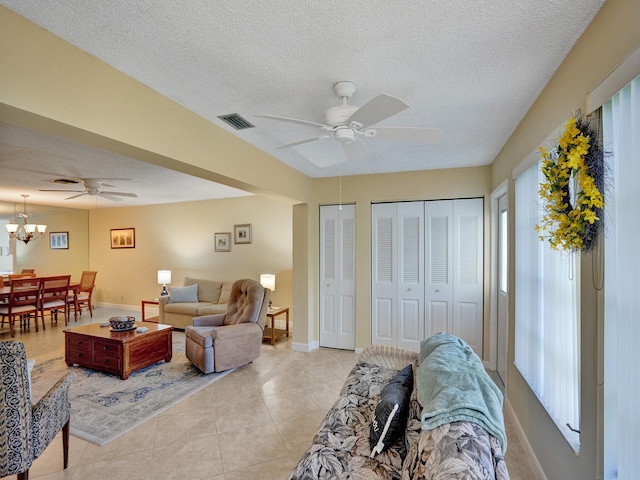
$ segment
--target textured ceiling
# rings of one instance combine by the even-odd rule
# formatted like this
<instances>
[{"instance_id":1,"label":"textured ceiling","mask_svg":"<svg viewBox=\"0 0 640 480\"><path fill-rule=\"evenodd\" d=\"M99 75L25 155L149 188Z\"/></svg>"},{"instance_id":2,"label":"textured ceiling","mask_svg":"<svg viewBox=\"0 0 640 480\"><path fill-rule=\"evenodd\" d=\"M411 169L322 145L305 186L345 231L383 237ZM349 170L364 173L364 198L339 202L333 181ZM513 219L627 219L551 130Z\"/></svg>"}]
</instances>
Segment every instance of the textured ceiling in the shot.
<instances>
[{"instance_id":1,"label":"textured ceiling","mask_svg":"<svg viewBox=\"0 0 640 480\"><path fill-rule=\"evenodd\" d=\"M4 5L300 171L314 177L489 165L602 4L604 0L499 0L472 2L465 0L399 1L380 0L314 1L285 0L266 2L262 0L223 1L127 0L64 0L48 2L37 0L0 0ZM276 146L317 136L319 132L309 127L256 118L255 114L274 114L322 123L324 110L339 103L333 92L332 85L339 80L352 80L359 87L349 103L360 106L382 92L401 98L411 107L379 124L385 126L440 127L445 133L437 145L365 139L370 156L362 162L343 162L324 168L318 167L345 157L337 141L331 138L277 151ZM237 112L256 127L237 132L216 117Z\"/></svg>"}]
</instances>

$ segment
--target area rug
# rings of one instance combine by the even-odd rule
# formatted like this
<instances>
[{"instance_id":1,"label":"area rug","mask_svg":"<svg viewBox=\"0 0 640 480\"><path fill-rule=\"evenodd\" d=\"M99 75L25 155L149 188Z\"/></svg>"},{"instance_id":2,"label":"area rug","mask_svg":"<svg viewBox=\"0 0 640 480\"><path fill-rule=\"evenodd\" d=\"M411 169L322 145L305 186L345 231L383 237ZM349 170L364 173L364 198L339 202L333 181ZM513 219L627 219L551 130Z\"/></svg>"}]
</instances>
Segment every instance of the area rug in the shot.
<instances>
[{"instance_id":1,"label":"area rug","mask_svg":"<svg viewBox=\"0 0 640 480\"><path fill-rule=\"evenodd\" d=\"M67 367L62 352L36 357L36 361L32 374L32 401L37 402L56 381L69 371L76 372L76 378L70 388L71 417L70 434L99 446L104 445L227 374L233 370L205 375L192 365L182 352L174 350L171 362L161 362L132 373L127 380L122 380L119 376L100 372L77 366Z\"/></svg>"}]
</instances>

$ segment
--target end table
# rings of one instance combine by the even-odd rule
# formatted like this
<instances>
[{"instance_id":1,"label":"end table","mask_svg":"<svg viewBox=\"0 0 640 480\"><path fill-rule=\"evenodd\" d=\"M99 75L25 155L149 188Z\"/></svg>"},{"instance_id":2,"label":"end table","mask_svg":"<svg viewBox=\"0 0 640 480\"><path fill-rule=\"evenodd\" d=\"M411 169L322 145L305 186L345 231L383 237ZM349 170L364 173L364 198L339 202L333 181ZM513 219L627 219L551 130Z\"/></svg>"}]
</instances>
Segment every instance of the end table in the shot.
<instances>
[{"instance_id":1,"label":"end table","mask_svg":"<svg viewBox=\"0 0 640 480\"><path fill-rule=\"evenodd\" d=\"M141 309L142 315L141 313L142 322L146 322L159 323L159 318L157 317L150 317L152 318L146 320L145 317L145 305L159 305L159 302L157 298L153 300L142 300L141 303Z\"/></svg>"},{"instance_id":2,"label":"end table","mask_svg":"<svg viewBox=\"0 0 640 480\"><path fill-rule=\"evenodd\" d=\"M289 307L270 307L267 312L267 323L270 318L271 327L265 325L263 340L270 340L271 345L274 345L277 339L285 335L289 337ZM275 318L281 314L286 314L286 329L275 329Z\"/></svg>"}]
</instances>

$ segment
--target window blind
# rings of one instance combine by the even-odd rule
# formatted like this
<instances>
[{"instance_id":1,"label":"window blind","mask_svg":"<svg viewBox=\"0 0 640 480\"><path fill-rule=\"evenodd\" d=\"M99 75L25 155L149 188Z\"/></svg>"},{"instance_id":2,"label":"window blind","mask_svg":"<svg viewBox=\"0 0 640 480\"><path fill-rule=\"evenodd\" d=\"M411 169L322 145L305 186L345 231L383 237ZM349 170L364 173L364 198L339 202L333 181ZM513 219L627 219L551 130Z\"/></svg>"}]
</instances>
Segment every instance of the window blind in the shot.
<instances>
[{"instance_id":1,"label":"window blind","mask_svg":"<svg viewBox=\"0 0 640 480\"><path fill-rule=\"evenodd\" d=\"M606 198L607 234L605 240L605 302L604 353L605 357L604 408L604 479L640 478L640 457L637 451L640 438L640 368L637 358L638 345L640 341L640 296L637 289L640 284L640 251L638 244L640 229L637 219L637 209L640 204L640 190L637 183L640 178L640 77L638 77L603 105L604 146L613 154L607 157L612 192Z\"/></svg>"},{"instance_id":2,"label":"window blind","mask_svg":"<svg viewBox=\"0 0 640 480\"><path fill-rule=\"evenodd\" d=\"M579 399L578 262L569 254L552 250L547 242L541 242L535 226L541 216L539 190L542 175L539 161L520 174L515 181L516 207L516 218L515 351L515 363L520 372L571 446L578 452L580 441L579 434L572 430L579 430L580 406Z\"/></svg>"}]
</instances>

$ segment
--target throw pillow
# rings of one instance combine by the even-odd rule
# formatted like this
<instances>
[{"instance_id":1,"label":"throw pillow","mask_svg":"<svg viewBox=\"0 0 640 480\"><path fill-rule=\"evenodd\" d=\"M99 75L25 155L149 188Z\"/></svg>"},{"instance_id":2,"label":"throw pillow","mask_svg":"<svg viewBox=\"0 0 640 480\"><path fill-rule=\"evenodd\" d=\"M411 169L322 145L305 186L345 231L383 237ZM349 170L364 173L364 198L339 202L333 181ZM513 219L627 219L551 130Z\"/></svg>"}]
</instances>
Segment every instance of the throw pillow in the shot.
<instances>
[{"instance_id":1,"label":"throw pillow","mask_svg":"<svg viewBox=\"0 0 640 480\"><path fill-rule=\"evenodd\" d=\"M174 287L169 289L170 296L168 302L169 303L198 303L198 283L190 286L184 287Z\"/></svg>"},{"instance_id":2,"label":"throw pillow","mask_svg":"<svg viewBox=\"0 0 640 480\"><path fill-rule=\"evenodd\" d=\"M230 295L232 288L234 282L230 281L226 281L228 282L223 282L219 299L218 300L218 304L227 304L229 303Z\"/></svg>"},{"instance_id":3,"label":"throw pillow","mask_svg":"<svg viewBox=\"0 0 640 480\"><path fill-rule=\"evenodd\" d=\"M413 388L413 372L412 363L408 365L396 374L382 390L375 409L374 418L370 428L369 442L372 450L370 457L372 458L397 442L403 435L406 429L410 404L410 399Z\"/></svg>"},{"instance_id":4,"label":"throw pillow","mask_svg":"<svg viewBox=\"0 0 640 480\"><path fill-rule=\"evenodd\" d=\"M222 286L222 282L217 281L185 277L184 286L190 286L194 284L198 284L198 301L203 302L209 302L217 305Z\"/></svg>"}]
</instances>

